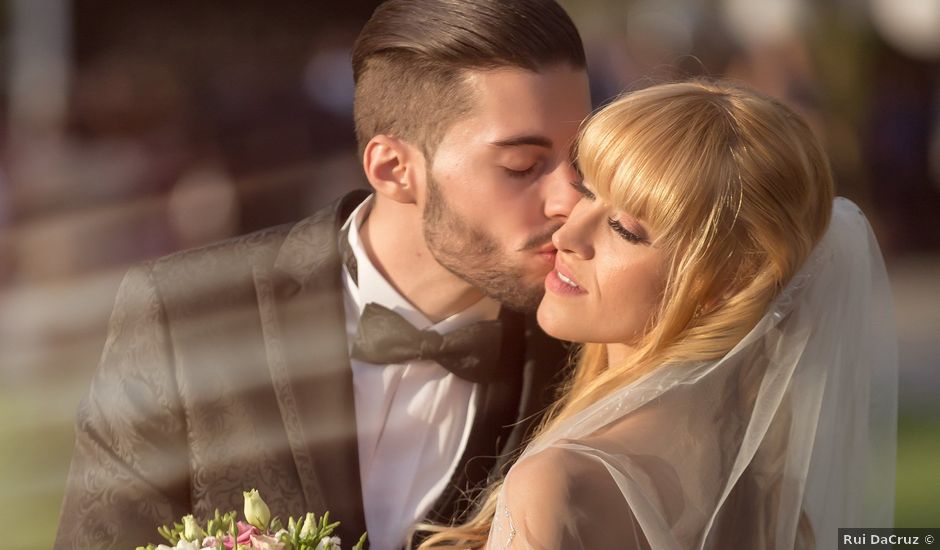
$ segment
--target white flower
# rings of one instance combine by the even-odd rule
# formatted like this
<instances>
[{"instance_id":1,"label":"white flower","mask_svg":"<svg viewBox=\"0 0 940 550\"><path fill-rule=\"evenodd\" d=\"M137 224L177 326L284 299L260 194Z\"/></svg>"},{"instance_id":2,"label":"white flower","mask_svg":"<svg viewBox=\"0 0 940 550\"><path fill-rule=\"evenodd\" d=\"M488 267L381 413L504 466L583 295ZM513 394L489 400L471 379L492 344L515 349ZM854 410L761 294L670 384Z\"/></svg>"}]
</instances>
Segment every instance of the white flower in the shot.
<instances>
[{"instance_id":1,"label":"white flower","mask_svg":"<svg viewBox=\"0 0 940 550\"><path fill-rule=\"evenodd\" d=\"M286 546L285 544L280 542L273 536L261 535L251 535L251 548L262 550L285 550Z\"/></svg>"},{"instance_id":2,"label":"white flower","mask_svg":"<svg viewBox=\"0 0 940 550\"><path fill-rule=\"evenodd\" d=\"M319 542L315 550L341 550L340 545L342 540L338 537L334 536L335 537L323 537Z\"/></svg>"},{"instance_id":3,"label":"white flower","mask_svg":"<svg viewBox=\"0 0 940 550\"><path fill-rule=\"evenodd\" d=\"M172 547L163 544L157 545L156 550L215 550L215 548L210 546L205 546L205 547L194 541L190 542L180 538L176 546Z\"/></svg>"}]
</instances>

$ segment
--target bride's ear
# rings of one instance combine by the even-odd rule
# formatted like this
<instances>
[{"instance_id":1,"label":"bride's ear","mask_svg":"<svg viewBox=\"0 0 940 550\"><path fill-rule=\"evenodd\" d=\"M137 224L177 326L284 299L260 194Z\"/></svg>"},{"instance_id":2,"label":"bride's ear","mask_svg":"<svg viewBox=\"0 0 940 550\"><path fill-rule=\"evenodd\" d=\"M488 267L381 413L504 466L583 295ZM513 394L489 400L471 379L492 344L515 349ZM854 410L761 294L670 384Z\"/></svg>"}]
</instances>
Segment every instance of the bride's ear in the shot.
<instances>
[{"instance_id":1,"label":"bride's ear","mask_svg":"<svg viewBox=\"0 0 940 550\"><path fill-rule=\"evenodd\" d=\"M414 204L418 196L417 188L419 179L424 174L424 156L418 148L396 137L380 133L369 140L363 152L363 166L366 177L377 194L387 197L396 202Z\"/></svg>"}]
</instances>

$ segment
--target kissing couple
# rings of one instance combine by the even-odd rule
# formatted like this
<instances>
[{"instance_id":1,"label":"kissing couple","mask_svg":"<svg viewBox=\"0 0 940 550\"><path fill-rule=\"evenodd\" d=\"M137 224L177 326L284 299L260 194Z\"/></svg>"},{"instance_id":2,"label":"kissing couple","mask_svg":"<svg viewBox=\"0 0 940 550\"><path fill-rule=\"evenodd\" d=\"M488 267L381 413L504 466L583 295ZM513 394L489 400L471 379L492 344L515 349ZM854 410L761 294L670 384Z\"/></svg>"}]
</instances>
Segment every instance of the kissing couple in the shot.
<instances>
[{"instance_id":1,"label":"kissing couple","mask_svg":"<svg viewBox=\"0 0 940 550\"><path fill-rule=\"evenodd\" d=\"M356 132L369 192L353 192L303 220L132 267L120 287L100 365L78 413L75 448L55 548L132 548L149 540L155 528L190 512L199 517L239 507L244 489L257 488L278 517L330 510L346 542L368 529L370 548L609 549L835 549L837 528L892 525L897 353L884 265L870 228L857 206L837 197L825 152L802 118L781 103L735 85L707 80L663 84L624 95L591 114L585 56L579 34L565 11L552 0L390 0L380 5L359 35L353 54Z\"/></svg>"}]
</instances>

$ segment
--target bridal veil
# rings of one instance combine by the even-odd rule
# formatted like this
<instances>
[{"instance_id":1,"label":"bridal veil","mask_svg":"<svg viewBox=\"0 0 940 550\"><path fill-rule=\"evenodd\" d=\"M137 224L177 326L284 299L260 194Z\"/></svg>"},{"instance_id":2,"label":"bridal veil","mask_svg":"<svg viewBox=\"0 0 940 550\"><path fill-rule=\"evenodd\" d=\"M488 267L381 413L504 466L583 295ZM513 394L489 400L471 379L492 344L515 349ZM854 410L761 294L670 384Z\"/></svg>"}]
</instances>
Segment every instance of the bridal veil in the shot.
<instances>
[{"instance_id":1,"label":"bridal veil","mask_svg":"<svg viewBox=\"0 0 940 550\"><path fill-rule=\"evenodd\" d=\"M891 527L893 520L897 390L897 355L893 308L882 257L868 222L858 208L847 199L835 199L830 227L813 252L746 337L721 359L698 364L667 364L562 422L533 442L510 471L502 488L489 540L489 548L568 548L615 549L650 548L657 550L836 548L838 527Z\"/></svg>"}]
</instances>

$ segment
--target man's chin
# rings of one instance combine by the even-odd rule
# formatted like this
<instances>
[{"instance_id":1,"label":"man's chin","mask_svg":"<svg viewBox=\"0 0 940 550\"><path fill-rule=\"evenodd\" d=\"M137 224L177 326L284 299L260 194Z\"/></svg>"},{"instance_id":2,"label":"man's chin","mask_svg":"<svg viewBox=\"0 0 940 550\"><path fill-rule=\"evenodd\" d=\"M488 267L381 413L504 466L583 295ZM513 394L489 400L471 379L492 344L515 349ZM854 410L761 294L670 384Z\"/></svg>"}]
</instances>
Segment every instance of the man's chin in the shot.
<instances>
[{"instance_id":1,"label":"man's chin","mask_svg":"<svg viewBox=\"0 0 940 550\"><path fill-rule=\"evenodd\" d=\"M488 293L505 307L517 312L528 314L535 313L545 293L544 286L540 278L538 284L517 285L511 289L504 288L492 293Z\"/></svg>"},{"instance_id":2,"label":"man's chin","mask_svg":"<svg viewBox=\"0 0 940 550\"><path fill-rule=\"evenodd\" d=\"M545 293L544 280L551 268L530 255L517 262L487 263L481 257L475 263L466 256L460 257L460 261L450 261L458 259L453 255L441 255L432 247L432 253L439 263L454 274L475 287L491 298L499 302L508 309L522 313L534 313Z\"/></svg>"}]
</instances>

